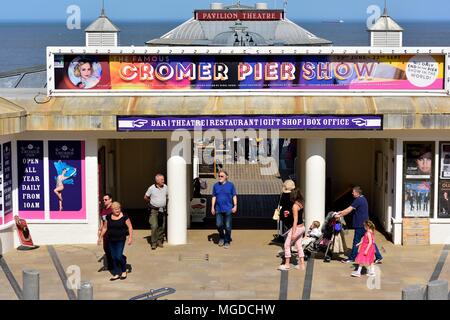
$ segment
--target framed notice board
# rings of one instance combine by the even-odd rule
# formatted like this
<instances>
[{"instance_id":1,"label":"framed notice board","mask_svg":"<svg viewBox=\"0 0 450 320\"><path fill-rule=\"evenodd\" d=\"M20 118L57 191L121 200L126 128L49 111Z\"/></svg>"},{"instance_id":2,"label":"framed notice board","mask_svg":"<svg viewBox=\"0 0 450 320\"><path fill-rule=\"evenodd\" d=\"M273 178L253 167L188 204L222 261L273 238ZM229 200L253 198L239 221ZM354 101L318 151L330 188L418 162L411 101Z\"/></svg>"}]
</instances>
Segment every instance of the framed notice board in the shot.
<instances>
[{"instance_id":1,"label":"framed notice board","mask_svg":"<svg viewBox=\"0 0 450 320\"><path fill-rule=\"evenodd\" d=\"M215 151L215 147L213 146L199 146L197 150L199 159L199 176L208 177L216 177L216 168Z\"/></svg>"}]
</instances>

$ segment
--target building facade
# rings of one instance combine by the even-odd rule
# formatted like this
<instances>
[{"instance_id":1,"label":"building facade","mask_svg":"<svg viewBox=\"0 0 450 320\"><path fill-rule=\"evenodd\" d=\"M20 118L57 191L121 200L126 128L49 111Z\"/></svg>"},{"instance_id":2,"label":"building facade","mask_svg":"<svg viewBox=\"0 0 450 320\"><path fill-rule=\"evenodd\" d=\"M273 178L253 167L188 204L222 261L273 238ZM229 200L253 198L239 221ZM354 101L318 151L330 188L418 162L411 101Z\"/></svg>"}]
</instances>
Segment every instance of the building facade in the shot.
<instances>
[{"instance_id":1,"label":"building facade","mask_svg":"<svg viewBox=\"0 0 450 320\"><path fill-rule=\"evenodd\" d=\"M143 207L142 197L154 174L161 172L167 174L169 189L169 207L168 236L170 244L185 244L191 217L189 207L192 191L192 181L203 158L193 152L196 141L220 137L233 140L239 135L244 139L296 139L295 177L306 196L305 223L315 220L323 221L327 210L352 185L361 185L370 202L371 216L396 244L441 244L450 242L450 105L450 48L374 47L335 47L326 40L317 43L285 42L257 32L249 23L288 23L281 13L264 8L222 8L196 12L196 17L185 24L192 33L204 19L220 19L224 23L214 36L196 35L189 44L182 26L142 47L48 47L47 53L46 93L42 88L0 89L1 198L0 237L2 253L19 245L14 229L14 215L27 219L36 244L96 243L99 196L108 191L128 209ZM56 191L58 179L65 179L60 201ZM82 79L82 65L90 67L90 74ZM259 20L245 21L245 17L264 17ZM265 165L270 167L274 152Z\"/></svg>"}]
</instances>

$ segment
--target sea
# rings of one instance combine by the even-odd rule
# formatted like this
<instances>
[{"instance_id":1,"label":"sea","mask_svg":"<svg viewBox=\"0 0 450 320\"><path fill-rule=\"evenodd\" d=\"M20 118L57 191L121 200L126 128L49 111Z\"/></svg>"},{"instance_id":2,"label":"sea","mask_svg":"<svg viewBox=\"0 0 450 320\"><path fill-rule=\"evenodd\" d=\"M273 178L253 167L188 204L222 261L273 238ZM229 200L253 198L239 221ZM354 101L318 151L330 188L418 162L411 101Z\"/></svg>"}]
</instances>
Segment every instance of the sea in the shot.
<instances>
[{"instance_id":1,"label":"sea","mask_svg":"<svg viewBox=\"0 0 450 320\"><path fill-rule=\"evenodd\" d=\"M39 65L44 65L46 61L45 54L47 46L84 46L85 42L84 30L88 24L81 25L81 29L69 30L64 22L29 23L19 22L12 23L0 23L0 73ZM320 37L330 40L337 46L369 46L369 37L365 22L346 22L342 23L324 22L311 22L293 21L307 30ZM439 22L397 21L404 29L404 46L433 47L450 47L450 21ZM142 21L138 22L122 21L114 21L120 29L120 45L127 46L144 46L146 41L160 37L184 21Z\"/></svg>"}]
</instances>

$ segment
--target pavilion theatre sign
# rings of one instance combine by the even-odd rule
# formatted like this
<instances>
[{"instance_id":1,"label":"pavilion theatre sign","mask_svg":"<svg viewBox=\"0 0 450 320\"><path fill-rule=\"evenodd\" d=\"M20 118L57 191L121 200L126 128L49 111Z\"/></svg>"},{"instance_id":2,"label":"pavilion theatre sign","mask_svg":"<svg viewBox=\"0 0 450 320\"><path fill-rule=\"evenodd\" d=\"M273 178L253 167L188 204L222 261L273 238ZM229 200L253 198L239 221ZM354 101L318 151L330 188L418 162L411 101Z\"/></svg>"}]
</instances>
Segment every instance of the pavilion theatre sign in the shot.
<instances>
[{"instance_id":1,"label":"pavilion theatre sign","mask_svg":"<svg viewBox=\"0 0 450 320\"><path fill-rule=\"evenodd\" d=\"M54 53L53 65L49 72L49 94L77 94L109 92L125 93L132 95L166 92L201 92L210 91L271 92L316 91L325 90L350 92L355 91L414 91L439 92L445 89L444 65L445 55L275 55L225 55L163 54L132 55L120 54L91 55L59 54Z\"/></svg>"},{"instance_id":2,"label":"pavilion theatre sign","mask_svg":"<svg viewBox=\"0 0 450 320\"><path fill-rule=\"evenodd\" d=\"M284 10L195 10L195 19L201 21L234 21L238 20L245 21L273 21L280 20L284 19Z\"/></svg>"},{"instance_id":3,"label":"pavilion theatre sign","mask_svg":"<svg viewBox=\"0 0 450 320\"><path fill-rule=\"evenodd\" d=\"M343 116L325 115L285 115L281 116L275 115L259 115L257 116L212 116L184 117L180 116L164 117L142 116L117 116L117 131L127 132L132 131L162 131L185 130L209 130L213 129L220 130L258 129L299 130L383 130L383 115L347 115Z\"/></svg>"}]
</instances>

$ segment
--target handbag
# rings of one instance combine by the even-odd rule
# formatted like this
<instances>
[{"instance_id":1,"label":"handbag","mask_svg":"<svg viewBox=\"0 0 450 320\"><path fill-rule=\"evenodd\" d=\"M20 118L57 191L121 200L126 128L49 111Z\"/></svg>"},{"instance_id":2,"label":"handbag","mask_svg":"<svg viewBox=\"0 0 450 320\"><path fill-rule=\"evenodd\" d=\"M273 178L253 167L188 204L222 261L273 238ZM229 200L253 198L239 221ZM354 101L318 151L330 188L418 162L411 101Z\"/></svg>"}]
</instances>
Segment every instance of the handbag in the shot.
<instances>
[{"instance_id":1,"label":"handbag","mask_svg":"<svg viewBox=\"0 0 450 320\"><path fill-rule=\"evenodd\" d=\"M280 209L279 207L275 209L273 215L272 219L275 220L279 220L280 214Z\"/></svg>"},{"instance_id":2,"label":"handbag","mask_svg":"<svg viewBox=\"0 0 450 320\"><path fill-rule=\"evenodd\" d=\"M275 220L279 220L280 216L280 206L281 198L282 194L280 194L280 196L277 207L274 211L272 219Z\"/></svg>"}]
</instances>

